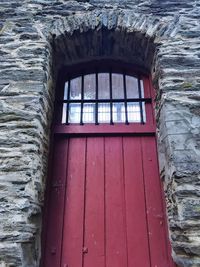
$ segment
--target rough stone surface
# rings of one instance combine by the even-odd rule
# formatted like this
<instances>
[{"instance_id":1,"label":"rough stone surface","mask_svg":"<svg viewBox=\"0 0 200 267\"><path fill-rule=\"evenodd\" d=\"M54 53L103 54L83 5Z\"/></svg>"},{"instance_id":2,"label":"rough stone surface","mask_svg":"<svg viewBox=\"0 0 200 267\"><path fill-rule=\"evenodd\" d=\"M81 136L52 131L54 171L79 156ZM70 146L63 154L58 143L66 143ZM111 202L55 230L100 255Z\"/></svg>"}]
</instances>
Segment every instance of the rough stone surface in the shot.
<instances>
[{"instance_id":1,"label":"rough stone surface","mask_svg":"<svg viewBox=\"0 0 200 267\"><path fill-rule=\"evenodd\" d=\"M96 59L111 57L134 63L138 67L152 73L154 82L157 92L156 109L161 177L165 188L171 242L173 251L173 257L178 266L191 267L200 267L200 125L200 23L200 1L150 0L146 1L132 0L86 0L79 1L57 0L0 0L0 7L0 191L0 266L9 266L38 267L40 259L41 213L41 208L43 204L49 142L49 132L53 108L55 82L60 66Z\"/></svg>"}]
</instances>

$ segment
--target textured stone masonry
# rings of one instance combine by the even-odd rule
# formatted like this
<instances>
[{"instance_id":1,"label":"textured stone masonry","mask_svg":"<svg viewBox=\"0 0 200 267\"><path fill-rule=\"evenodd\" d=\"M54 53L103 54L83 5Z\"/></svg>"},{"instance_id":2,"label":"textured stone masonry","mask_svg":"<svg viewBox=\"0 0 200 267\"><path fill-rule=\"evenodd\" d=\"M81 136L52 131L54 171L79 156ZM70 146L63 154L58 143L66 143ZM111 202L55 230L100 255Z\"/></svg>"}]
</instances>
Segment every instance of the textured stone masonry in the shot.
<instances>
[{"instance_id":1,"label":"textured stone masonry","mask_svg":"<svg viewBox=\"0 0 200 267\"><path fill-rule=\"evenodd\" d=\"M46 180L49 145L50 124L52 119L55 83L60 66L85 61L110 57L133 63L138 67L151 73L157 93L155 111L158 129L158 145L161 177L165 190L168 215L170 238L173 251L173 257L178 266L191 267L200 267L200 36L200 1L172 0L161 1L157 0L142 1L136 0L107 1L103 0L68 1L64 0L0 0L0 7L0 266L25 267L38 267L40 259L41 217Z\"/></svg>"}]
</instances>

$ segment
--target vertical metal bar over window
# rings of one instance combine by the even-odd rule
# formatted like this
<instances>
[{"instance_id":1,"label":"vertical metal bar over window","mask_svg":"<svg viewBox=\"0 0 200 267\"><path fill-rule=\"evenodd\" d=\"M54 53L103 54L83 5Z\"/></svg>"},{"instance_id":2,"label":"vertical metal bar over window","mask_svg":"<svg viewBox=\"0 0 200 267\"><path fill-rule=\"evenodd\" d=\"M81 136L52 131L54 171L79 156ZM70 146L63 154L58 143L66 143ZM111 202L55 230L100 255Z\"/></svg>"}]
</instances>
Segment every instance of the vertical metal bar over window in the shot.
<instances>
[{"instance_id":1,"label":"vertical metal bar over window","mask_svg":"<svg viewBox=\"0 0 200 267\"><path fill-rule=\"evenodd\" d=\"M95 77L95 88L96 86L95 90L96 88L95 97L95 101L96 99L95 104L95 124L98 125L98 73L96 70Z\"/></svg>"},{"instance_id":2,"label":"vertical metal bar over window","mask_svg":"<svg viewBox=\"0 0 200 267\"><path fill-rule=\"evenodd\" d=\"M129 125L127 124L129 124L128 120L128 116L127 103L127 97L126 82L126 76L124 72L123 74L123 82L124 94L124 98L125 112L125 124Z\"/></svg>"},{"instance_id":3,"label":"vertical metal bar over window","mask_svg":"<svg viewBox=\"0 0 200 267\"><path fill-rule=\"evenodd\" d=\"M112 96L112 73L110 70L109 75L109 82L110 96L110 124L113 124L113 103L112 99L113 101Z\"/></svg>"}]
</instances>

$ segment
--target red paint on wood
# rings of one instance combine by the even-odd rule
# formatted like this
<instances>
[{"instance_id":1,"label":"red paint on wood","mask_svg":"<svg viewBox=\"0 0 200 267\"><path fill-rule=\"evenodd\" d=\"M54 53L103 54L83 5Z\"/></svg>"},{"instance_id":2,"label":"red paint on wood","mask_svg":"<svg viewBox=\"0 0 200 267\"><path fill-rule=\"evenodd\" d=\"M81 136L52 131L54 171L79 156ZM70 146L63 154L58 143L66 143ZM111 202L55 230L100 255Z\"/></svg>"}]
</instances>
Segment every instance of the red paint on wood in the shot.
<instances>
[{"instance_id":1,"label":"red paint on wood","mask_svg":"<svg viewBox=\"0 0 200 267\"><path fill-rule=\"evenodd\" d=\"M129 125L121 124L118 123L113 125L105 124L96 125L92 124L78 125L80 124L63 125L59 125L55 126L53 130L54 134L63 134L75 136L76 135L86 136L98 135L102 136L102 134L105 135L117 135L128 134L132 135L137 134L152 134L154 135L156 130L155 125L151 124L152 125L146 124L134 123ZM148 112L149 108L147 108L147 118L151 117L152 112ZM149 107L149 104L145 105Z\"/></svg>"},{"instance_id":2,"label":"red paint on wood","mask_svg":"<svg viewBox=\"0 0 200 267\"><path fill-rule=\"evenodd\" d=\"M150 137L141 138L142 152L143 156L142 158L144 173L145 185L146 208L149 238L151 261L152 266L156 266L169 267L170 262L168 256L168 246L166 236L164 216L162 201L161 189L160 184L157 161L156 148L155 138Z\"/></svg>"},{"instance_id":3,"label":"red paint on wood","mask_svg":"<svg viewBox=\"0 0 200 267\"><path fill-rule=\"evenodd\" d=\"M78 139L73 138L70 139L69 148L68 169L67 174L67 188L65 202L65 209L63 225L63 235L62 256L62 260L61 267L65 266L74 267L82 266L83 235L84 229L83 230L84 214L85 176L85 165L86 143L86 139L82 138ZM53 267L57 267L56 265Z\"/></svg>"},{"instance_id":4,"label":"red paint on wood","mask_svg":"<svg viewBox=\"0 0 200 267\"><path fill-rule=\"evenodd\" d=\"M46 243L45 266L60 267L60 257L61 259L61 267L65 266L74 267L97 267L130 267L134 266L141 267L150 267L154 266L163 267L175 266L169 255L169 248L166 234L165 221L157 161L155 137L104 137L70 138L68 147L66 138L57 144L54 159L55 163L54 167L53 184L56 188L52 187L50 199L50 214L48 228L48 234ZM67 177L67 185L64 184Z\"/></svg>"},{"instance_id":5,"label":"red paint on wood","mask_svg":"<svg viewBox=\"0 0 200 267\"><path fill-rule=\"evenodd\" d=\"M125 197L124 188L123 165L122 142L122 137L109 138L105 138L105 202L106 226L106 240L105 244L106 254L106 267L127 267L127 243L126 220L126 215L124 199Z\"/></svg>"},{"instance_id":6,"label":"red paint on wood","mask_svg":"<svg viewBox=\"0 0 200 267\"><path fill-rule=\"evenodd\" d=\"M105 213L104 192L104 138L88 138L87 145L86 168L86 176L85 199L85 211L84 234L84 248L87 248L87 252L83 254L84 258L84 266L90 266L101 267L105 266L105 255L104 251L105 233L105 218L104 211Z\"/></svg>"},{"instance_id":7,"label":"red paint on wood","mask_svg":"<svg viewBox=\"0 0 200 267\"><path fill-rule=\"evenodd\" d=\"M67 164L68 139L62 139L56 139L54 152L52 174L52 178L50 187L49 206L48 204L49 211L47 224L45 248L44 257L44 267L54 267L60 265L61 251L62 232L63 218L64 202L65 194L65 184Z\"/></svg>"},{"instance_id":8,"label":"red paint on wood","mask_svg":"<svg viewBox=\"0 0 200 267\"><path fill-rule=\"evenodd\" d=\"M127 223L128 259L128 266L133 266L150 267L149 249L148 234L148 230L146 216L146 208L144 186L143 177L142 155L141 150L140 137L123 137L124 169L125 193L126 217Z\"/></svg>"}]
</instances>

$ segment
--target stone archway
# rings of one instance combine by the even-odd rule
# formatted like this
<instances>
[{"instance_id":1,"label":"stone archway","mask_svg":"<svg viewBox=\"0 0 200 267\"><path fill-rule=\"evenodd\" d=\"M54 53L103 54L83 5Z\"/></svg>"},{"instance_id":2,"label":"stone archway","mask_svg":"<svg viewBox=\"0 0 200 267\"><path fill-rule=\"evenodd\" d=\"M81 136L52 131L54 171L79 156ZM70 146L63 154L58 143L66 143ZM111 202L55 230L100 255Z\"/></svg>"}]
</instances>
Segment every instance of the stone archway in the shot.
<instances>
[{"instance_id":1,"label":"stone archway","mask_svg":"<svg viewBox=\"0 0 200 267\"><path fill-rule=\"evenodd\" d=\"M178 102L176 103L177 94L172 94L168 88L173 85L170 77L165 70L169 64L163 59L165 54L173 50L170 44L176 34L178 20L176 18L167 24L162 21L148 17L140 17L132 14L132 12L125 12L110 11L106 12L86 12L83 17L82 13L78 13L65 19L56 20L51 31L51 42L53 49L53 56L56 68L54 72L56 75L61 65L68 65L93 59L112 58L121 59L125 61L130 62L152 74L157 89L157 103L156 110L159 129L158 139L159 143L161 176L164 180L164 185L166 192L166 201L167 205L170 234L174 260L181 266L192 266L198 262L198 258L190 259L191 253L198 254L198 244L191 245L191 236L193 235L192 224L188 221L186 209L192 207L195 201L191 200L190 207L184 202L183 197L179 198L177 192L181 188L187 191L187 186L184 181L179 184L181 176L187 176L188 167L187 163L182 164L179 159L177 162L173 157L176 157L180 159L182 152L177 153L178 145L173 146L177 139L175 135L177 130L172 130L171 126L167 126L168 116L171 110L174 111L175 106L178 105L180 110L179 114L174 114L174 126L184 116L181 112L183 106ZM178 78L175 87L176 88L185 84L184 79ZM197 163L189 171L189 178L192 173L196 173ZM185 113L189 120L191 116L189 110ZM185 243L179 240L187 240ZM181 142L184 144L184 137ZM180 127L185 127L183 123ZM197 200L195 205L199 205ZM186 228L188 232L184 232ZM182 136L182 131L179 135Z\"/></svg>"}]
</instances>

